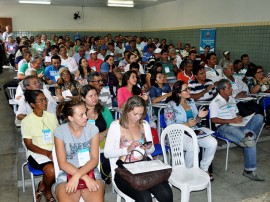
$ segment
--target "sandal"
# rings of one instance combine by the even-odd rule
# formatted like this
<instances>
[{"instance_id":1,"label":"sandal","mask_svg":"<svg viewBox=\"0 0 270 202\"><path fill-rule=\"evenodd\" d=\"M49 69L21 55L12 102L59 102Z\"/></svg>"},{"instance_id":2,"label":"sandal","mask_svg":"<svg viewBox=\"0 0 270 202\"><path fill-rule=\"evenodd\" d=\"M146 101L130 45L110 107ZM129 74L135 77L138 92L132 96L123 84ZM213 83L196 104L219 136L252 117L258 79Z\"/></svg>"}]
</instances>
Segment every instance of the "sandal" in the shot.
<instances>
[{"instance_id":1,"label":"sandal","mask_svg":"<svg viewBox=\"0 0 270 202\"><path fill-rule=\"evenodd\" d=\"M209 173L211 183L213 180L214 182L214 177L211 173L210 175Z\"/></svg>"},{"instance_id":2,"label":"sandal","mask_svg":"<svg viewBox=\"0 0 270 202\"><path fill-rule=\"evenodd\" d=\"M264 126L265 129L270 130L270 125L266 124Z\"/></svg>"},{"instance_id":3,"label":"sandal","mask_svg":"<svg viewBox=\"0 0 270 202\"><path fill-rule=\"evenodd\" d=\"M44 193L44 191L40 191L40 189L39 188L42 181L40 181L38 185L38 187L36 191L36 201L39 202L41 201L42 196Z\"/></svg>"},{"instance_id":4,"label":"sandal","mask_svg":"<svg viewBox=\"0 0 270 202\"><path fill-rule=\"evenodd\" d=\"M50 198L46 198L46 202L56 202L55 198L52 196Z\"/></svg>"}]
</instances>

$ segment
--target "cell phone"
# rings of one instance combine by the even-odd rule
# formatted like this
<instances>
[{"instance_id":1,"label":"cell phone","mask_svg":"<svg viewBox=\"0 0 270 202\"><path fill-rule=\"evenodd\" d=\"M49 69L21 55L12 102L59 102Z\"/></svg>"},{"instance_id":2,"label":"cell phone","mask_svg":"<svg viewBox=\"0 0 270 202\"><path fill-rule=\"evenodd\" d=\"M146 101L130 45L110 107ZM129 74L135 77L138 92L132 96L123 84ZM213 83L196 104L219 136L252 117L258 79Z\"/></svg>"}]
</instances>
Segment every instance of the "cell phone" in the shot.
<instances>
[{"instance_id":1,"label":"cell phone","mask_svg":"<svg viewBox=\"0 0 270 202\"><path fill-rule=\"evenodd\" d=\"M142 144L144 147L145 147L153 143L151 142L153 141L148 141Z\"/></svg>"},{"instance_id":2,"label":"cell phone","mask_svg":"<svg viewBox=\"0 0 270 202\"><path fill-rule=\"evenodd\" d=\"M196 135L200 135L203 134L203 131L199 130L194 130L194 131Z\"/></svg>"}]
</instances>

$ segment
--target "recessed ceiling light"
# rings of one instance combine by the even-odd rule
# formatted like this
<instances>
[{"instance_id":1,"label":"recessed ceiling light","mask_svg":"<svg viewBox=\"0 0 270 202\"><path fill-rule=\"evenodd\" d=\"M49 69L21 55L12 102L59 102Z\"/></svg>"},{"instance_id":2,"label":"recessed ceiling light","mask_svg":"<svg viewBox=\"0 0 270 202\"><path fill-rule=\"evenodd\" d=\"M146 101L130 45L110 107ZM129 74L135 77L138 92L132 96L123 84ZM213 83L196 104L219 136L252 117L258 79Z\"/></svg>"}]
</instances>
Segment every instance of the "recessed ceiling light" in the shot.
<instances>
[{"instance_id":1,"label":"recessed ceiling light","mask_svg":"<svg viewBox=\"0 0 270 202\"><path fill-rule=\"evenodd\" d=\"M132 1L128 1L114 0L108 0L107 6L108 4L108 6L119 7L134 7L134 2Z\"/></svg>"},{"instance_id":2,"label":"recessed ceiling light","mask_svg":"<svg viewBox=\"0 0 270 202\"><path fill-rule=\"evenodd\" d=\"M23 0L19 1L19 3L30 4L52 4L52 2L50 1L28 1Z\"/></svg>"}]
</instances>

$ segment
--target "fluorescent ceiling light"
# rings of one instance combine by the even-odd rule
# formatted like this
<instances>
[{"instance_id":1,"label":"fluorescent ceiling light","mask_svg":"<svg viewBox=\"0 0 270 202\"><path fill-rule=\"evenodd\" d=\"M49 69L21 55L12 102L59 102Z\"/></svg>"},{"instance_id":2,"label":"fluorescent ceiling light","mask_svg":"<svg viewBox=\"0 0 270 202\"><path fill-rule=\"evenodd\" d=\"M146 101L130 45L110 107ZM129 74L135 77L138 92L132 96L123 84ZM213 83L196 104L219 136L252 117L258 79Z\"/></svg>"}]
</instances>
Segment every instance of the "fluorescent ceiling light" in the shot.
<instances>
[{"instance_id":1,"label":"fluorescent ceiling light","mask_svg":"<svg viewBox=\"0 0 270 202\"><path fill-rule=\"evenodd\" d=\"M19 3L32 4L51 4L51 1L28 1L22 0L20 1L19 2Z\"/></svg>"},{"instance_id":2,"label":"fluorescent ceiling light","mask_svg":"<svg viewBox=\"0 0 270 202\"><path fill-rule=\"evenodd\" d=\"M107 5L111 7L134 7L134 4L114 4L108 3Z\"/></svg>"},{"instance_id":3,"label":"fluorescent ceiling light","mask_svg":"<svg viewBox=\"0 0 270 202\"><path fill-rule=\"evenodd\" d=\"M108 6L119 7L134 7L134 2L132 1L128 1L114 0L108 0L108 4L107 4Z\"/></svg>"}]
</instances>

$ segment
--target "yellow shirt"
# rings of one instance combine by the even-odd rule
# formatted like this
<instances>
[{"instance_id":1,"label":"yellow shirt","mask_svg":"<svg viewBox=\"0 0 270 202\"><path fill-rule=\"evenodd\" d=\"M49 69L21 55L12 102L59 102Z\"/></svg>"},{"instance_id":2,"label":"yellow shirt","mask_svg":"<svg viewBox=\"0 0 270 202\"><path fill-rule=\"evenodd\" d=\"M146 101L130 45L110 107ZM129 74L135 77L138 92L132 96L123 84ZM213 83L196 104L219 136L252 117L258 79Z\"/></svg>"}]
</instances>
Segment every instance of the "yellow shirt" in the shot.
<instances>
[{"instance_id":1,"label":"yellow shirt","mask_svg":"<svg viewBox=\"0 0 270 202\"><path fill-rule=\"evenodd\" d=\"M58 122L55 115L46 111L43 111L43 116L41 117L36 116L33 112L28 115L23 119L21 123L21 127L22 137L28 139L32 139L32 143L37 146L43 149L51 151L54 144L54 137L53 135L54 131L58 125ZM52 141L49 143L44 143L42 130L47 130L45 129L50 129L51 139ZM32 153L29 151L28 156Z\"/></svg>"}]
</instances>

